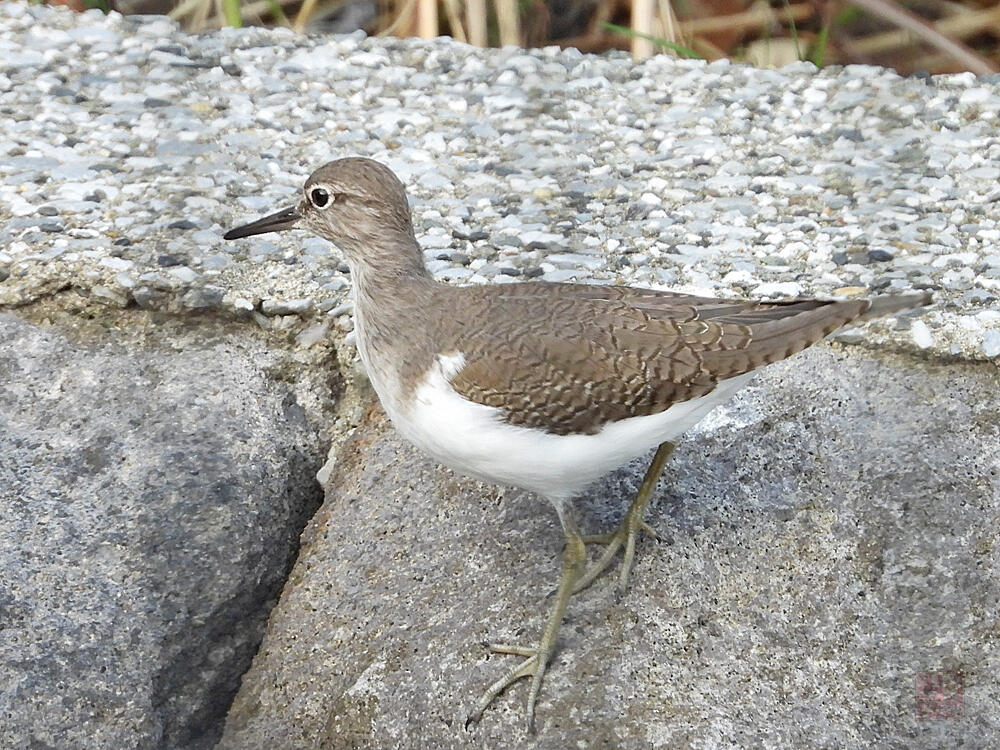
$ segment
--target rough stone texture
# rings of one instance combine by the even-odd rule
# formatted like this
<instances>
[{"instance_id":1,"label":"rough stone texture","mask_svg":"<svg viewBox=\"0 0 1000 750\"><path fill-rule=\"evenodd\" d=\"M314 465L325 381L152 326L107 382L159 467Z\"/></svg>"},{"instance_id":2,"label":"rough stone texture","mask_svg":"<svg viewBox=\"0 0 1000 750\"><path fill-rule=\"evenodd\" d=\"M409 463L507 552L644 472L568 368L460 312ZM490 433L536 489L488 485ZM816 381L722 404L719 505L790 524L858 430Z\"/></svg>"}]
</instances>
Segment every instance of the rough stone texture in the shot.
<instances>
[{"instance_id":1,"label":"rough stone texture","mask_svg":"<svg viewBox=\"0 0 1000 750\"><path fill-rule=\"evenodd\" d=\"M310 37L252 28L188 37L170 22L0 2L0 305L22 308L22 320L3 318L0 375L0 747L207 747L312 503L320 440L344 440L361 396L349 387L333 413L330 399L352 368L334 369L328 348L350 363L351 311L344 263L327 243L295 233L224 243L223 229L293 201L305 176L324 160L359 153L387 162L406 181L428 267L439 279L472 283L581 279L736 296L855 295L934 289L936 306L915 319L883 319L840 337L938 358L937 364L822 351L773 370L678 451L651 519L674 543L643 546L632 590L616 609L605 582L575 600L540 706L538 738L522 741L520 684L466 734L461 722L482 689L512 662L484 656L486 638L537 638L560 541L551 512L523 493L480 488L433 466L375 421L366 425L338 469L264 650L230 719L226 747L496 747L965 746L996 746L996 367L1000 351L1000 80L963 75L905 79L881 68L789 66L779 71L659 57L643 62L566 50L480 50L443 41ZM965 719L916 722L912 683L924 670L965 671ZM626 505L641 466L613 475L580 504L591 527L607 526Z\"/></svg>"},{"instance_id":2,"label":"rough stone texture","mask_svg":"<svg viewBox=\"0 0 1000 750\"><path fill-rule=\"evenodd\" d=\"M648 520L668 539L642 542L630 590L617 604L608 578L573 599L561 636L561 646L543 686L535 738L523 732L524 682L509 691L469 730L463 723L483 688L510 667L514 657L487 656L486 640L533 643L556 578L561 536L553 512L530 493L498 491L454 476L400 441L378 412L357 432L331 477L325 507L307 528L299 558L229 717L220 750L268 748L437 748L994 747L1000 744L997 613L1000 603L1000 421L995 410L998 374L992 365L950 364L823 346L767 370L684 442L669 465ZM964 673L964 712L959 720L918 720L914 701L917 675L941 670ZM586 528L603 529L619 518L644 469L640 462L612 475L577 503Z\"/></svg>"},{"instance_id":3,"label":"rough stone texture","mask_svg":"<svg viewBox=\"0 0 1000 750\"><path fill-rule=\"evenodd\" d=\"M0 734L0 748L209 748L217 740L228 705L258 644L269 609L287 573L302 526L318 505L321 490L313 478L325 451L322 432L295 395L298 385L283 378L285 354L252 328L208 318L181 319L135 311L105 315L97 321L56 311L27 320L0 312Z\"/></svg>"}]
</instances>

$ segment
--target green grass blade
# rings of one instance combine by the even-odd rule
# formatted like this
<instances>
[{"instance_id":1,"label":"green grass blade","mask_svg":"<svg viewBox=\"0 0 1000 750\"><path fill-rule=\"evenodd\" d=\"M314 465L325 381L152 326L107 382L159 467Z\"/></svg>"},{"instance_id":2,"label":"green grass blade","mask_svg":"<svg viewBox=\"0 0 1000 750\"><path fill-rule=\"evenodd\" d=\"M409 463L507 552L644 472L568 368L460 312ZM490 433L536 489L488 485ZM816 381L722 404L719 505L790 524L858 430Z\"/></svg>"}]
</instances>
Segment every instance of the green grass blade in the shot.
<instances>
[{"instance_id":1,"label":"green grass blade","mask_svg":"<svg viewBox=\"0 0 1000 750\"><path fill-rule=\"evenodd\" d=\"M818 67L822 67L828 38L829 26L824 25L821 29L810 50L809 60Z\"/></svg>"},{"instance_id":2,"label":"green grass blade","mask_svg":"<svg viewBox=\"0 0 1000 750\"><path fill-rule=\"evenodd\" d=\"M226 24L233 27L242 27L242 19L240 7L240 0L223 0L223 7Z\"/></svg>"},{"instance_id":3,"label":"green grass blade","mask_svg":"<svg viewBox=\"0 0 1000 750\"><path fill-rule=\"evenodd\" d=\"M603 28L631 38L640 38L648 40L661 47L672 50L682 57L693 59L704 59L701 55L689 48L684 46L658 37L634 31L633 29L615 24L607 23L603 23Z\"/></svg>"},{"instance_id":4,"label":"green grass blade","mask_svg":"<svg viewBox=\"0 0 1000 750\"><path fill-rule=\"evenodd\" d=\"M797 32L797 28L793 17L789 16L789 21L791 37L793 41L797 58L801 61L805 59L801 49ZM784 5L787 11L790 7L789 0L784 0Z\"/></svg>"},{"instance_id":5,"label":"green grass blade","mask_svg":"<svg viewBox=\"0 0 1000 750\"><path fill-rule=\"evenodd\" d=\"M287 16L284 12L277 0L267 0L270 11L276 20L282 25L287 27L291 27L291 23Z\"/></svg>"}]
</instances>

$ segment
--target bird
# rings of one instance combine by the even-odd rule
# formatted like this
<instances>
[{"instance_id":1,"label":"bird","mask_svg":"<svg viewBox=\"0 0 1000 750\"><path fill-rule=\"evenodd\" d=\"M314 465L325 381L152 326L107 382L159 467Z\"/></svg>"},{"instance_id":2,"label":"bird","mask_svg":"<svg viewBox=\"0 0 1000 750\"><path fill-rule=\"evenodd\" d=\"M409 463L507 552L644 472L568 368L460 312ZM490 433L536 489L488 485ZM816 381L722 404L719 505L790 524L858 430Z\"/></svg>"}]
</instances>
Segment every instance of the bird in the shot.
<instances>
[{"instance_id":1,"label":"bird","mask_svg":"<svg viewBox=\"0 0 1000 750\"><path fill-rule=\"evenodd\" d=\"M616 584L625 590L640 534L656 535L643 516L661 473L681 436L745 385L759 368L792 356L849 324L931 304L931 295L925 292L845 300L794 299L767 301L715 298L635 287L530 281L504 284L459 286L435 280L424 264L404 185L388 166L366 157L348 157L326 163L309 175L298 203L224 233L229 241L263 233L304 229L334 244L344 256L352 279L357 350L372 385L397 432L418 448L457 472L494 484L528 489L550 501L565 538L558 586L538 642L530 645L491 643L491 650L521 659L487 688L466 722L479 721L493 700L518 680L531 679L525 703L526 730L533 731L536 704L569 599L597 579L623 551ZM656 452L620 525L609 534L584 536L576 519L572 500L600 477L655 448ZM587 544L603 545L603 551L588 565Z\"/></svg>"}]
</instances>

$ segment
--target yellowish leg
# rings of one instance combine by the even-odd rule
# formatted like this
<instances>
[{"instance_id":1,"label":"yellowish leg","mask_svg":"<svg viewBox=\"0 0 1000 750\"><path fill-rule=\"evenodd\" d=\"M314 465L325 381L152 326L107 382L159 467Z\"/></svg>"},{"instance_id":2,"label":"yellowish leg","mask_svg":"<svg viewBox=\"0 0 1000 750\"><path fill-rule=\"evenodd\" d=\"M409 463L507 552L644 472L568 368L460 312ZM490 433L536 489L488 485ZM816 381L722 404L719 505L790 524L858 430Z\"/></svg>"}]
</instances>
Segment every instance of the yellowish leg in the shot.
<instances>
[{"instance_id":1,"label":"yellowish leg","mask_svg":"<svg viewBox=\"0 0 1000 750\"><path fill-rule=\"evenodd\" d=\"M619 587L624 591L634 559L635 541L640 530L656 538L656 532L643 520L646 508L665 465L676 446L673 442L664 442L658 448L647 470L638 492L618 529L610 534L582 537L585 543L600 543L606 545L600 557L584 573L576 582L572 593L580 591L590 585L610 564L620 547L624 544L625 548L619 575Z\"/></svg>"},{"instance_id":2,"label":"yellowish leg","mask_svg":"<svg viewBox=\"0 0 1000 750\"><path fill-rule=\"evenodd\" d=\"M532 677L526 705L526 716L528 731L533 731L534 709L548 662L555 648L558 632L567 606L586 559L585 545L568 505L564 503L556 503L565 535L565 542L561 577L554 604L551 610L538 647L528 647L504 644L491 644L490 648L495 652L525 657L524 661L490 686L469 718L469 722L478 721L484 711L497 696L513 683L522 678Z\"/></svg>"}]
</instances>

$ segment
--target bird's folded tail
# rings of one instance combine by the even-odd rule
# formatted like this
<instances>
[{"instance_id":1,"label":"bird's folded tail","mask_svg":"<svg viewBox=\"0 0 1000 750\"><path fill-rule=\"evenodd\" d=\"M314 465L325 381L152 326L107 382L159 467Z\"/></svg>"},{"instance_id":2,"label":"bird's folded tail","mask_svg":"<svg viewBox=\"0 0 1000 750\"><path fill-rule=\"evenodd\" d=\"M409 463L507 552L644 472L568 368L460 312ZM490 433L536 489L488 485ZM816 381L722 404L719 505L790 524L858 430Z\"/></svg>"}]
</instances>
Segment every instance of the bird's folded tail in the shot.
<instances>
[{"instance_id":1,"label":"bird's folded tail","mask_svg":"<svg viewBox=\"0 0 1000 750\"><path fill-rule=\"evenodd\" d=\"M749 333L743 346L701 353L705 368L717 381L733 377L786 358L804 349L846 325L930 304L932 296L928 293L883 296L869 299L835 301L793 300L769 308L728 315L720 319L732 324L745 325Z\"/></svg>"},{"instance_id":2,"label":"bird's folded tail","mask_svg":"<svg viewBox=\"0 0 1000 750\"><path fill-rule=\"evenodd\" d=\"M879 296L871 299L869 308L856 320L865 321L902 311L926 306L932 303L932 294L928 292L911 294Z\"/></svg>"}]
</instances>

